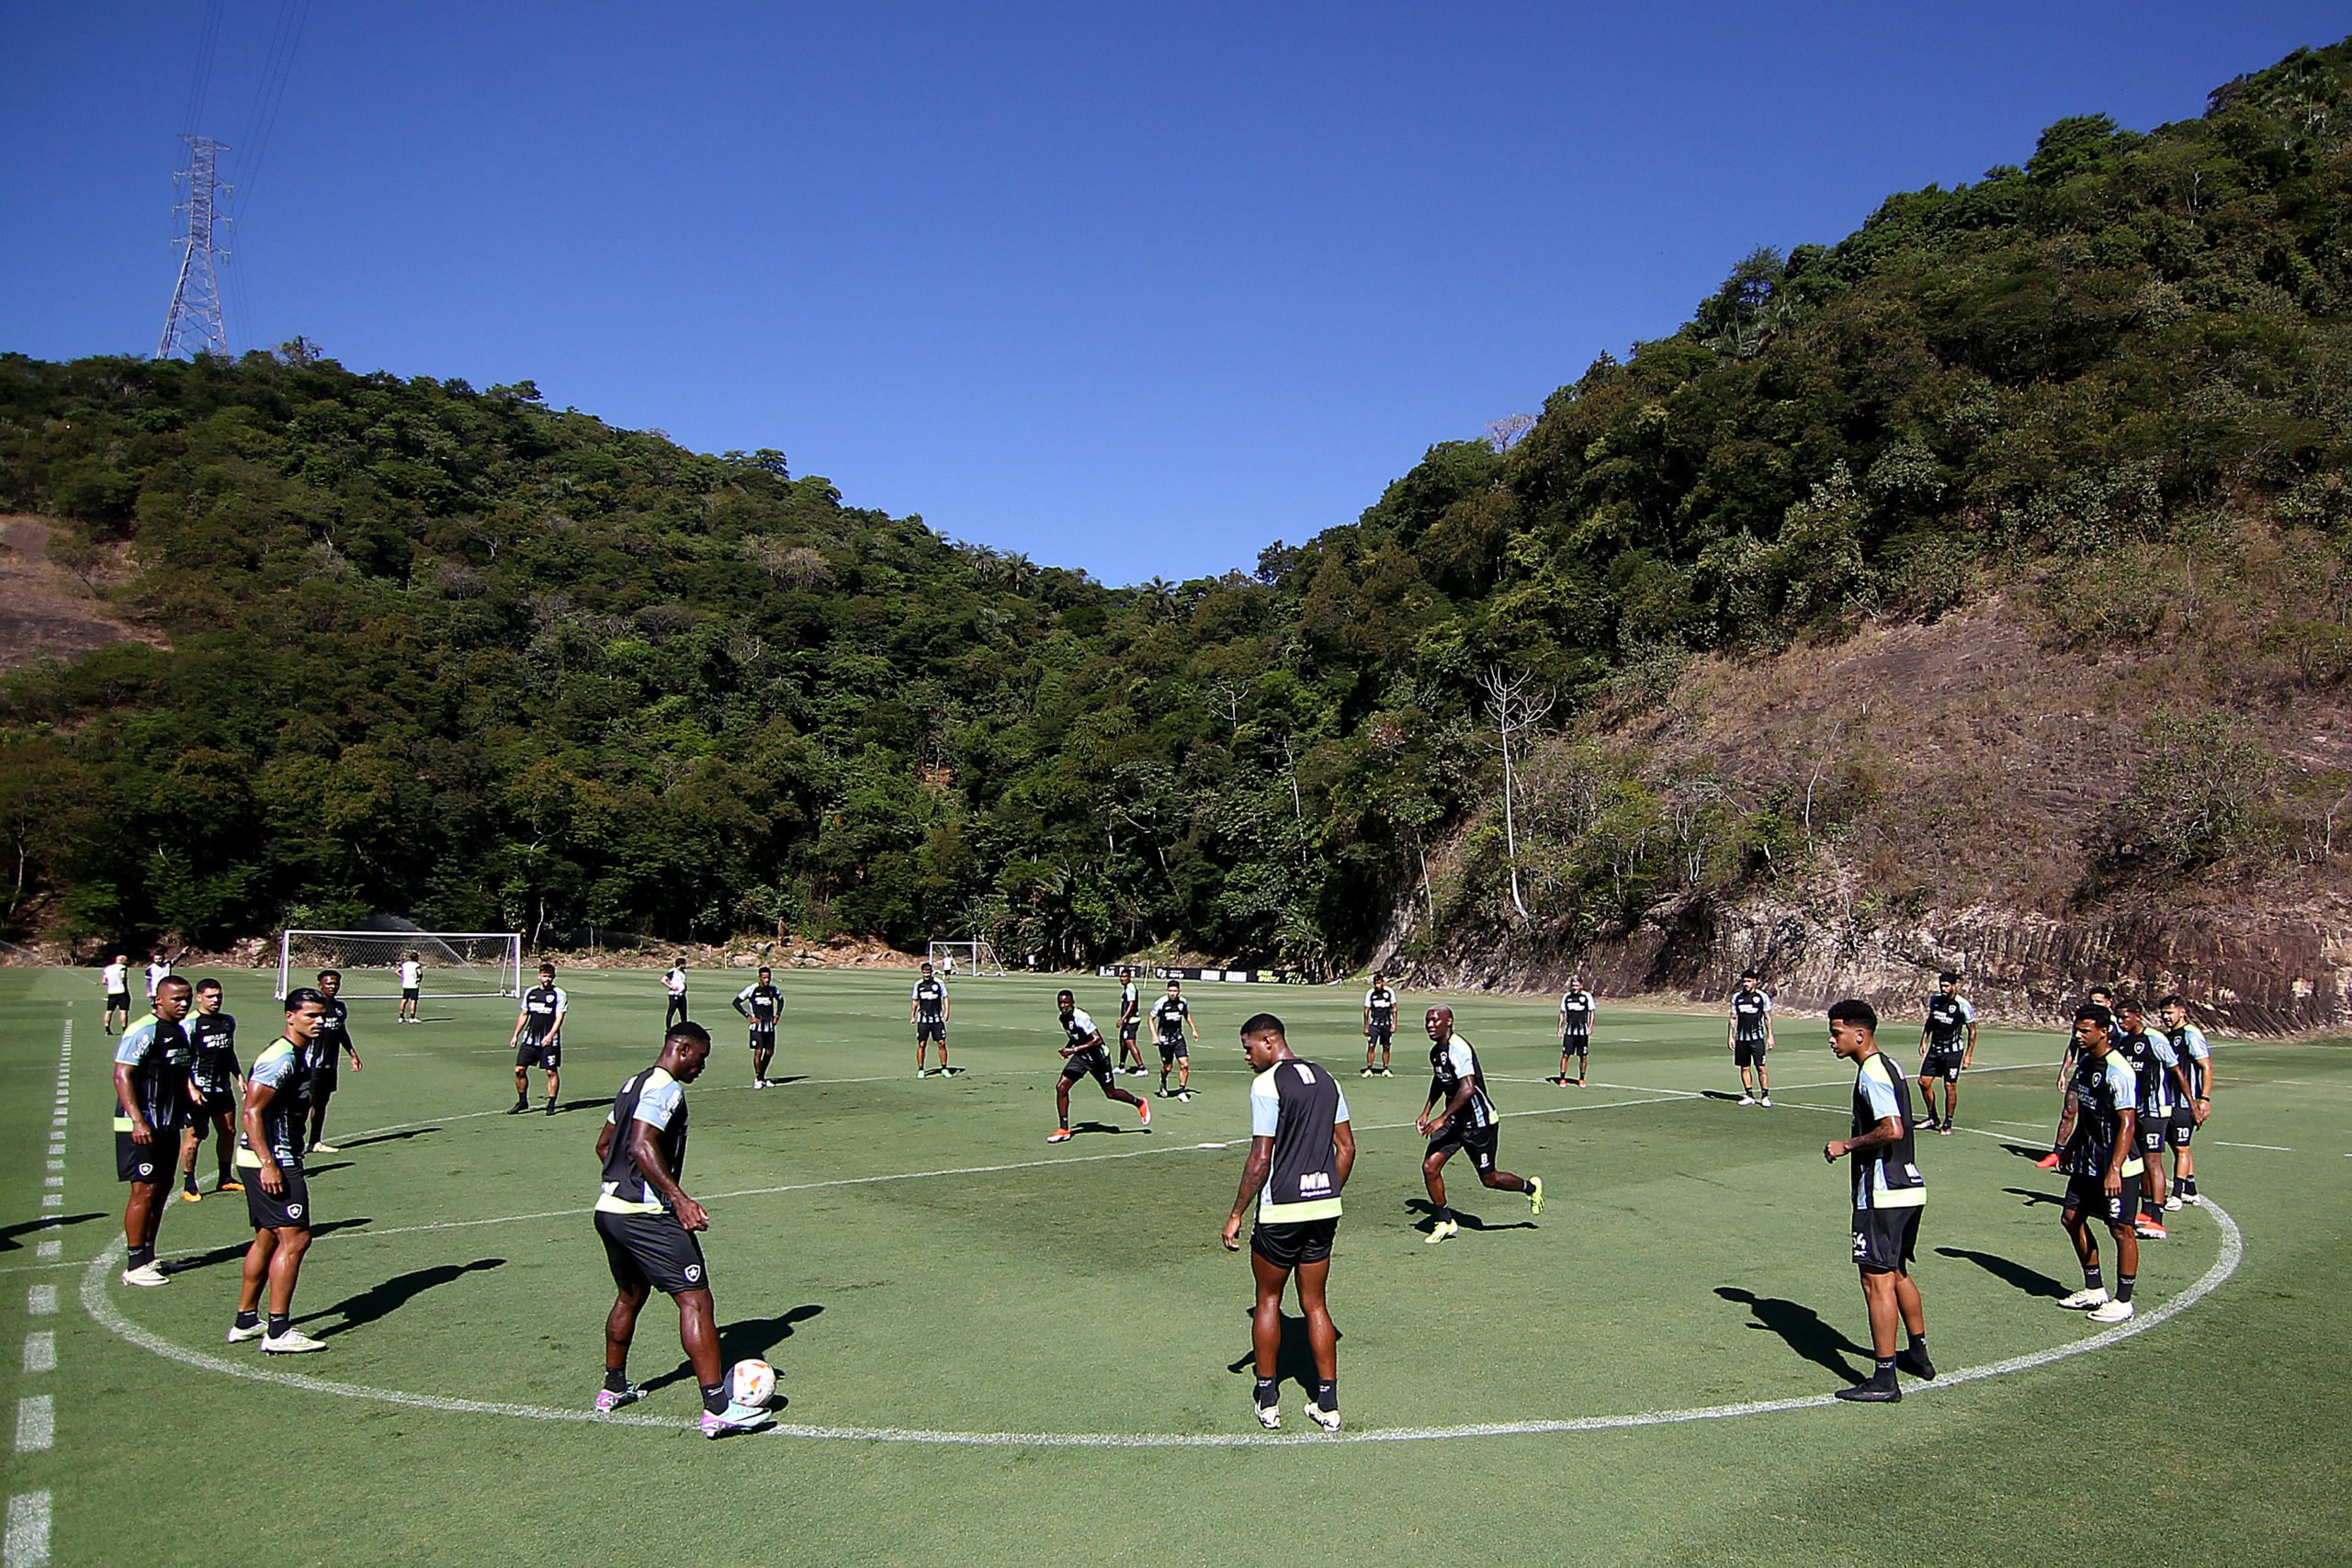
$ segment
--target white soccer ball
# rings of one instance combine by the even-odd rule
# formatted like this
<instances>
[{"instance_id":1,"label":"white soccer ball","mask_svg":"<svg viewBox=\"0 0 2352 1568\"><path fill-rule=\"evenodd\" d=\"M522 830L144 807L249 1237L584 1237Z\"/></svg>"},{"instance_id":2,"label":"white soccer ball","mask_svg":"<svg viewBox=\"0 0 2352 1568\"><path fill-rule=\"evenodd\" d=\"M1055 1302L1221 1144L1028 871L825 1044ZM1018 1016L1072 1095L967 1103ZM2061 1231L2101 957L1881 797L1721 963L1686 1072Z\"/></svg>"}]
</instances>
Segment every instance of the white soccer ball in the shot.
<instances>
[{"instance_id":1,"label":"white soccer ball","mask_svg":"<svg viewBox=\"0 0 2352 1568\"><path fill-rule=\"evenodd\" d=\"M766 1405L774 1393L776 1381L775 1370L763 1359L748 1359L735 1363L729 1374L730 1399L736 1404L757 1407Z\"/></svg>"}]
</instances>

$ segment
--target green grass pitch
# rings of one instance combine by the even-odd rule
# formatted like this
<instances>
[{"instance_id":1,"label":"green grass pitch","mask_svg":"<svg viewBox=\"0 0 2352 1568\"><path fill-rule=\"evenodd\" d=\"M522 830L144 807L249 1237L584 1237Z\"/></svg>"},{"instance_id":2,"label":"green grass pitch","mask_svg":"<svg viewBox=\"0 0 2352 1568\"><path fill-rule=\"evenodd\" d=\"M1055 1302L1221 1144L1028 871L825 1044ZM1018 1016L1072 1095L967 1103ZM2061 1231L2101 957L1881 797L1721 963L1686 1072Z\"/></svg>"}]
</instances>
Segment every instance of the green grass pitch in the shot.
<instances>
[{"instance_id":1,"label":"green grass pitch","mask_svg":"<svg viewBox=\"0 0 2352 1568\"><path fill-rule=\"evenodd\" d=\"M345 1070L311 1186L319 1224L295 1313L328 1352L273 1360L222 1344L248 1230L240 1197L172 1204L160 1236L174 1279L149 1292L119 1284L109 1065L94 974L0 974L1 1169L14 1207L0 1225L3 1408L20 1412L6 1492L50 1495L50 1562L98 1564L607 1563L1999 1562L2088 1556L2182 1562L2346 1562L2347 1178L2352 1178L2352 1058L2341 1043L2227 1044L2216 1117L2198 1141L2201 1181L2244 1233L2237 1269L2178 1315L2106 1347L1868 1408L1814 1406L1612 1428L1340 1442L1306 1432L1298 1388L1283 1387L1289 1446L1259 1445L1248 1408L1247 1263L1217 1246L1248 1135L1238 1024L1261 1006L1285 1016L1295 1048L1340 1075L1361 1143L1331 1281L1349 1436L1671 1412L1819 1395L1868 1366L1864 1314L1848 1253L1844 1179L1819 1153L1843 1128L1850 1082L1816 1021L1783 1020L1773 1110L1741 1109L1717 1019L1603 1010L1589 1089L1560 1089L1547 1002L1452 998L1495 1081L1504 1168L1546 1179L1544 1214L1453 1168L1461 1237L1429 1247L1412 1120L1428 1083L1416 994L1394 1079L1362 1080L1356 990L1198 986L1194 1101L1156 1100L1149 1132L1085 1081L1072 1094L1075 1141L1053 1148L1054 979L962 980L954 990L956 1078L915 1078L903 974L788 973L776 1089L752 1091L729 978L697 975L692 1000L719 1043L695 1088L687 1186L713 1213L706 1245L728 1354L775 1363L787 1427L991 1435L991 1444L775 1434L705 1442L666 1301L648 1308L631 1370L655 1390L629 1424L536 1418L592 1401L610 1285L590 1224L595 1129L621 1077L651 1058L663 1003L652 973L571 973L560 1115L510 1116L512 1002L426 1000L424 1027L394 1027L389 1000L353 1007L364 1072ZM2094 1330L2052 1303L2079 1282L2055 1217L2058 1183L2017 1152L2047 1143L2056 1036L1988 1030L1962 1094L1962 1135L1921 1140L1930 1190L1918 1270L1939 1366L1969 1369L2067 1347ZM2140 1300L2152 1314L2210 1274L2224 1252L2219 1217L2192 1210L2144 1253ZM224 975L247 1061L276 1032L265 976ZM1231 1446L1054 1446L1029 1438L1063 1434L1238 1438ZM74 1038L62 1170L47 1157L62 1036ZM1071 983L1098 1021L1116 1017L1111 982ZM1882 1035L1906 1070L1916 1062L1916 1019ZM51 1398L48 1447L23 1401Z\"/></svg>"}]
</instances>

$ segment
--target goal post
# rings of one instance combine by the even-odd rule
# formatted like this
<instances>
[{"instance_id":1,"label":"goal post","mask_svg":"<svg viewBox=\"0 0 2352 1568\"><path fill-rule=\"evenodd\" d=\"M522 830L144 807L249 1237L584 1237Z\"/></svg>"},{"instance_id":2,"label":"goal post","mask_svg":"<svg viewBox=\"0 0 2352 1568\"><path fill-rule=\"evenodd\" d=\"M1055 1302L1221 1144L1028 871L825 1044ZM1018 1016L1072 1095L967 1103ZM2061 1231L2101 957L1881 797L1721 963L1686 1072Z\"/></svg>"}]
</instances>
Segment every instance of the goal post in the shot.
<instances>
[{"instance_id":1,"label":"goal post","mask_svg":"<svg viewBox=\"0 0 2352 1568\"><path fill-rule=\"evenodd\" d=\"M437 998L521 996L522 936L515 932L366 931L289 930L282 932L276 995L281 1000L291 988L311 984L317 970L334 969L342 975L341 997L351 999L393 999L401 996L400 965L413 954L422 970L422 991Z\"/></svg>"},{"instance_id":2,"label":"goal post","mask_svg":"<svg viewBox=\"0 0 2352 1568\"><path fill-rule=\"evenodd\" d=\"M989 942L977 941L933 941L929 942L927 957L937 971L960 976L1002 976L1007 973Z\"/></svg>"}]
</instances>

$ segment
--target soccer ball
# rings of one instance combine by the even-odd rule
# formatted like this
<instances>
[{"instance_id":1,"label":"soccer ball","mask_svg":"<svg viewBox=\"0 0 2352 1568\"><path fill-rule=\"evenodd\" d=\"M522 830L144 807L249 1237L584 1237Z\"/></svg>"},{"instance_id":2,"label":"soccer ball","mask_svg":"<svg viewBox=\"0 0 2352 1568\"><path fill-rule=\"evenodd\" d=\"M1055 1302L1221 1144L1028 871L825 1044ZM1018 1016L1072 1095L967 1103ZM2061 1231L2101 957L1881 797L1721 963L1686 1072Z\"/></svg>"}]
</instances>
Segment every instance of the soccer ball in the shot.
<instances>
[{"instance_id":1,"label":"soccer ball","mask_svg":"<svg viewBox=\"0 0 2352 1568\"><path fill-rule=\"evenodd\" d=\"M729 1398L738 1404L758 1407L764 1407L773 1396L776 1380L774 1369L763 1359L750 1359L736 1362L729 1374Z\"/></svg>"}]
</instances>

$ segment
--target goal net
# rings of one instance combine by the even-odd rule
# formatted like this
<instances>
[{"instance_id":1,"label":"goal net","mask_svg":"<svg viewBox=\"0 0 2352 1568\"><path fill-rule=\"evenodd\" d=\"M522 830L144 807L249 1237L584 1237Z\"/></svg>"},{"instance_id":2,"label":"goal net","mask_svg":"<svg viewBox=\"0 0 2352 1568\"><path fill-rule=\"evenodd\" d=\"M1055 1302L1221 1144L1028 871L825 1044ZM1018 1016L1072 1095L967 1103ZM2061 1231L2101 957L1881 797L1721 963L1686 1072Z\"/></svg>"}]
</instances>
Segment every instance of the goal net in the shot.
<instances>
[{"instance_id":1,"label":"goal net","mask_svg":"<svg viewBox=\"0 0 2352 1568\"><path fill-rule=\"evenodd\" d=\"M933 942L929 942L927 956L936 971L957 976L1001 976L1006 973L990 944L987 941Z\"/></svg>"},{"instance_id":2,"label":"goal net","mask_svg":"<svg viewBox=\"0 0 2352 1568\"><path fill-rule=\"evenodd\" d=\"M341 997L350 999L393 999L401 994L400 965L413 958L421 965L421 991L434 997L518 997L521 993L522 939L519 933L300 931L288 930L282 934L276 996L282 999L291 988L312 984L318 970L335 969L342 976Z\"/></svg>"}]
</instances>

